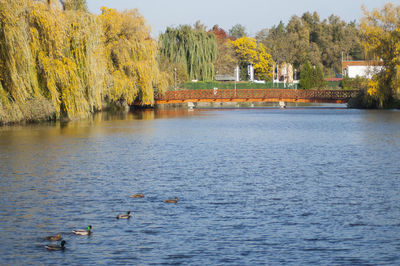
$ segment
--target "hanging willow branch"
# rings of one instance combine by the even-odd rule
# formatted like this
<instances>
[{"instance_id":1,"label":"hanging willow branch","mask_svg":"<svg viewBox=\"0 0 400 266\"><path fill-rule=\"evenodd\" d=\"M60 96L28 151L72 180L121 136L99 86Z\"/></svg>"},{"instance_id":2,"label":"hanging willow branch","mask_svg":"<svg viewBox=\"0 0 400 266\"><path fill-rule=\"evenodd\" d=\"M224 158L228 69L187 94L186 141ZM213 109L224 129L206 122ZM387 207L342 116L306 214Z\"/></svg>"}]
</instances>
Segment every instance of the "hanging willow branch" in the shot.
<instances>
[{"instance_id":1,"label":"hanging willow branch","mask_svg":"<svg viewBox=\"0 0 400 266\"><path fill-rule=\"evenodd\" d=\"M157 44L150 36L150 32L143 17L135 10L120 12L113 9L103 8L101 16L84 12L85 0L69 0L64 2L67 8L63 11L58 0L45 1L23 0L0 0L0 124L12 122L47 119L56 117L73 119L86 117L102 109L103 100L116 101L124 100L128 104L138 100L151 105L154 101L154 90L163 91L168 87L168 76L160 70L156 60Z\"/></svg>"},{"instance_id":2,"label":"hanging willow branch","mask_svg":"<svg viewBox=\"0 0 400 266\"><path fill-rule=\"evenodd\" d=\"M160 36L160 54L174 63L178 63L186 65L188 74L190 79L205 80L212 80L214 76L214 63L217 53L217 43L215 35L212 33L208 33L200 29L194 29L190 26L184 25L177 28L167 28L166 32Z\"/></svg>"}]
</instances>

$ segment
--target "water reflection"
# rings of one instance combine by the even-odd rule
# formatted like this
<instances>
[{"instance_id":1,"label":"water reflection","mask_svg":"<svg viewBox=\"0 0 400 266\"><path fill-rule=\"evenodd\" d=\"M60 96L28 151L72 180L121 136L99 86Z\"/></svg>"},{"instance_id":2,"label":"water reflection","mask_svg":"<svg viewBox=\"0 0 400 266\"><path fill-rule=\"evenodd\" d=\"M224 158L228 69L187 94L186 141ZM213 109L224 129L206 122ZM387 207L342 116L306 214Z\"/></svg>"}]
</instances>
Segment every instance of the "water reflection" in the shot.
<instances>
[{"instance_id":1,"label":"water reflection","mask_svg":"<svg viewBox=\"0 0 400 266\"><path fill-rule=\"evenodd\" d=\"M120 120L130 121L135 120L148 120L161 119L168 118L183 117L191 116L197 113L184 108L157 108L155 109L145 109L133 110L129 112L117 113L100 113L95 115L94 118L99 121Z\"/></svg>"},{"instance_id":2,"label":"water reflection","mask_svg":"<svg viewBox=\"0 0 400 266\"><path fill-rule=\"evenodd\" d=\"M398 250L400 229L399 152L400 113L396 111L376 111L317 108L289 109L284 110L274 109L201 109L190 111L183 109L164 109L142 110L125 113L100 113L87 120L64 123L50 123L0 128L0 264L50 264L54 263L95 265L100 264L184 264L203 265L223 263L246 265L261 264L394 264L399 264ZM66 253L46 253L42 237L60 232L68 242ZM76 238L70 233L72 229L83 228L90 224L94 226L94 234L89 238ZM128 210L134 212L131 221L118 221L114 215ZM164 204L163 200L176 196L183 200L173 206ZM133 199L128 196L138 192L146 194L143 199Z\"/></svg>"},{"instance_id":3,"label":"water reflection","mask_svg":"<svg viewBox=\"0 0 400 266\"><path fill-rule=\"evenodd\" d=\"M361 113L360 120L362 127L360 130L360 134L365 142L372 144L376 144L373 148L380 149L386 149L388 145L394 145L400 142L400 132L398 129L400 125L400 111L396 110L368 110Z\"/></svg>"}]
</instances>

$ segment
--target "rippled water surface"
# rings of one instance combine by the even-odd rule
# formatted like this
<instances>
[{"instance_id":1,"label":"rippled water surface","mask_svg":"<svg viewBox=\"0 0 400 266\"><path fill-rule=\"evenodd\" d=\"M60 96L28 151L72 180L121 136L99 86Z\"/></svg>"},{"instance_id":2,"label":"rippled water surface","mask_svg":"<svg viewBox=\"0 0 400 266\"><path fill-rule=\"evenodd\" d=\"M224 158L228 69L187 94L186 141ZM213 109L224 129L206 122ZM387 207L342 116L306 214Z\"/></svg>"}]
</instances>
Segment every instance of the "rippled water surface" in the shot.
<instances>
[{"instance_id":1,"label":"rippled water surface","mask_svg":"<svg viewBox=\"0 0 400 266\"><path fill-rule=\"evenodd\" d=\"M0 128L0 265L40 264L83 265L103 264L108 265L190 264L195 265L275 265L279 264L308 265L312 264L329 265L400 265L400 111L370 111L327 108L283 109L216 109L188 111L184 110L153 110L118 116L99 115L90 121L5 127ZM50 252L43 247L48 243L42 238L60 232L67 243L65 252ZM70 231L90 225L94 228L91 236L75 236ZM117 220L116 215L129 210L133 212L131 220ZM163 199L179 197L179 204L165 204ZM143 193L146 197L139 199L129 198L133 193Z\"/></svg>"}]
</instances>

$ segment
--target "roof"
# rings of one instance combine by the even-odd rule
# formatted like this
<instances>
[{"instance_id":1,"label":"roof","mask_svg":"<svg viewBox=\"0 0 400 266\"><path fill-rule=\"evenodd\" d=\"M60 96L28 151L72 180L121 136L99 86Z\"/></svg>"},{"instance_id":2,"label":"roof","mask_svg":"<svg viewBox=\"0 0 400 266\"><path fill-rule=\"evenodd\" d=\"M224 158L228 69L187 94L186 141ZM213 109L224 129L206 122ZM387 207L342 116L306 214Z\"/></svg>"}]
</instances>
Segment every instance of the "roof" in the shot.
<instances>
[{"instance_id":1,"label":"roof","mask_svg":"<svg viewBox=\"0 0 400 266\"><path fill-rule=\"evenodd\" d=\"M383 61L369 61L361 60L359 61L342 61L342 68L347 68L349 66L376 66L383 65Z\"/></svg>"}]
</instances>

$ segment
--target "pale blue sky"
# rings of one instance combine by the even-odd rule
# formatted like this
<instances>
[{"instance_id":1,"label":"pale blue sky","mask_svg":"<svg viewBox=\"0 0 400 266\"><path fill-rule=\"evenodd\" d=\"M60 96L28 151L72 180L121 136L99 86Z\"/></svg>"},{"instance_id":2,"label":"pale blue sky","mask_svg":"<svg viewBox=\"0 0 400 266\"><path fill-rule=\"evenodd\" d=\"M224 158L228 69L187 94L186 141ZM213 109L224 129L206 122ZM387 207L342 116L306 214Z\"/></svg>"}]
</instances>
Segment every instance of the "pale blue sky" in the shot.
<instances>
[{"instance_id":1,"label":"pale blue sky","mask_svg":"<svg viewBox=\"0 0 400 266\"><path fill-rule=\"evenodd\" d=\"M177 26L183 24L194 24L198 19L209 28L216 24L228 31L234 24L240 24L244 25L251 36L256 34L260 30L278 24L281 20L285 23L289 20L292 15L301 15L307 11L317 11L322 19L329 17L329 15L334 14L339 16L346 21L359 20L362 16L361 6L365 5L369 10L382 7L389 0L277 0L273 1L267 0L203 0L199 1L183 0L87 0L88 6L91 13L100 13L100 7L104 6L121 10L137 8L147 21L152 28L152 35L156 36L165 31L166 27L171 26ZM400 0L392 0L391 3L400 4Z\"/></svg>"}]
</instances>

